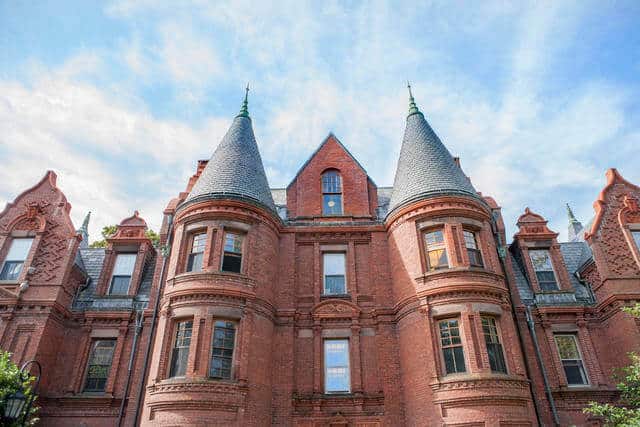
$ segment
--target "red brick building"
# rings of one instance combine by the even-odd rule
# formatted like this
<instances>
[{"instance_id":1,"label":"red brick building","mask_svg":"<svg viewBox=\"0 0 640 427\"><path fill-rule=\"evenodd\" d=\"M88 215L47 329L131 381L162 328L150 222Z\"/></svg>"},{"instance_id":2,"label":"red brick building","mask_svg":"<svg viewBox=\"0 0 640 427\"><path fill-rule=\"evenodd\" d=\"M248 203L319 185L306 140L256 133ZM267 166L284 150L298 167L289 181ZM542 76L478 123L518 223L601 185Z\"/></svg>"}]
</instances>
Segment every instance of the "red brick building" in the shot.
<instances>
[{"instance_id":1,"label":"red brick building","mask_svg":"<svg viewBox=\"0 0 640 427\"><path fill-rule=\"evenodd\" d=\"M607 172L607 184L595 202L595 219L584 229L569 210L569 242L560 242L542 216L527 209L517 221L518 231L509 245L497 201L478 193L417 108L412 97L393 187L378 187L335 135L328 135L285 189L269 189L246 103L209 161L200 161L185 190L166 205L159 248L145 237L146 223L137 213L121 221L105 248L88 248L87 221L76 231L69 217L70 206L51 172L0 212L0 347L11 352L17 364L35 358L44 366L39 401L43 426L176 426L483 426L600 425L580 411L590 400L616 401L612 371L627 363L626 352L638 350L640 335L637 321L620 310L640 299L640 188L624 180L614 168Z\"/></svg>"}]
</instances>

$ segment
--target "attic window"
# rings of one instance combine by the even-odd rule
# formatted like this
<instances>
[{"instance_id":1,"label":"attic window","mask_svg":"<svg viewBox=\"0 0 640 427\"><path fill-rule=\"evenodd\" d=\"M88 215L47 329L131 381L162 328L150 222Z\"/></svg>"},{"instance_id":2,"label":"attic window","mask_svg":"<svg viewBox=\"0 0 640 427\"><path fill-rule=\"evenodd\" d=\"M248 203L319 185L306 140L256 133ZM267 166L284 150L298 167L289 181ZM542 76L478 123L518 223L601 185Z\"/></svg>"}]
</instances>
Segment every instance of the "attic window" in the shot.
<instances>
[{"instance_id":1,"label":"attic window","mask_svg":"<svg viewBox=\"0 0 640 427\"><path fill-rule=\"evenodd\" d=\"M18 279L23 267L23 265L29 253L34 238L16 238L11 241L11 245L8 252L0 273L0 280L10 280L14 281Z\"/></svg>"},{"instance_id":2,"label":"attic window","mask_svg":"<svg viewBox=\"0 0 640 427\"><path fill-rule=\"evenodd\" d=\"M540 250L530 250L529 253L539 286L544 291L553 291L558 290L558 285L553 267L549 250L544 249Z\"/></svg>"},{"instance_id":3,"label":"attic window","mask_svg":"<svg viewBox=\"0 0 640 427\"><path fill-rule=\"evenodd\" d=\"M323 215L342 215L343 212L342 207L342 188L341 177L338 171L332 170L325 172L322 176L322 191L323 195L322 210Z\"/></svg>"},{"instance_id":4,"label":"attic window","mask_svg":"<svg viewBox=\"0 0 640 427\"><path fill-rule=\"evenodd\" d=\"M117 255L112 275L111 284L109 292L110 295L125 295L128 293L131 279L135 265L137 254L135 253L121 253Z\"/></svg>"},{"instance_id":5,"label":"attic window","mask_svg":"<svg viewBox=\"0 0 640 427\"><path fill-rule=\"evenodd\" d=\"M632 236L638 250L640 250L640 230L635 230L631 231Z\"/></svg>"}]
</instances>

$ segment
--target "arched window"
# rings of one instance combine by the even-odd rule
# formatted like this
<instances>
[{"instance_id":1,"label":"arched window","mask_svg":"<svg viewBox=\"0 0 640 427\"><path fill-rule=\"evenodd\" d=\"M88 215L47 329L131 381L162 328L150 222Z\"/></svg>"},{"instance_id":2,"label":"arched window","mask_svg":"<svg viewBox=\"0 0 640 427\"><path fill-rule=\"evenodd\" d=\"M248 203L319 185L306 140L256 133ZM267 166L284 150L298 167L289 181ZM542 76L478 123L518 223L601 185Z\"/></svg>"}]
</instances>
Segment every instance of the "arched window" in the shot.
<instances>
[{"instance_id":1,"label":"arched window","mask_svg":"<svg viewBox=\"0 0 640 427\"><path fill-rule=\"evenodd\" d=\"M323 195L322 210L323 215L340 215L343 213L342 204L342 188L341 177L338 171L334 170L329 170L322 174L322 191Z\"/></svg>"}]
</instances>

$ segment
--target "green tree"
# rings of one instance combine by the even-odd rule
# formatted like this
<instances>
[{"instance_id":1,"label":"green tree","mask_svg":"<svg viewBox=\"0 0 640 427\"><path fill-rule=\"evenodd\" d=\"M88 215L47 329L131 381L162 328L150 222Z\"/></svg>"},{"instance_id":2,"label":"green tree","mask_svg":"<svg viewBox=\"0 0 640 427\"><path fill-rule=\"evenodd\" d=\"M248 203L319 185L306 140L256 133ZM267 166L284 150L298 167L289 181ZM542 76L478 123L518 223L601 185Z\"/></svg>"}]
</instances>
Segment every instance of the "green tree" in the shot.
<instances>
[{"instance_id":1,"label":"green tree","mask_svg":"<svg viewBox=\"0 0 640 427\"><path fill-rule=\"evenodd\" d=\"M632 364L621 369L614 375L614 379L618 381L617 388L621 394L619 405L603 404L595 402L590 402L588 407L584 409L584 412L604 418L605 422L607 426L616 426L625 427L640 426L640 356L633 352L628 354ZM634 307L623 308L624 311L640 319L640 304L636 304Z\"/></svg>"},{"instance_id":2,"label":"green tree","mask_svg":"<svg viewBox=\"0 0 640 427\"><path fill-rule=\"evenodd\" d=\"M9 352L0 351L0 411L4 415L4 402L7 397L15 393L20 389L24 392L28 400L32 395L31 385L35 378L31 376L21 373L19 367L11 361ZM32 405L29 411L25 425L32 426L36 424L38 420L36 416L38 409L35 405ZM1 424L10 427L21 426L22 417L24 416L24 411L16 423L8 424Z\"/></svg>"},{"instance_id":3,"label":"green tree","mask_svg":"<svg viewBox=\"0 0 640 427\"><path fill-rule=\"evenodd\" d=\"M103 239L92 242L90 245L91 248L103 248L107 246L106 240L114 235L117 229L117 225L109 225L102 228L101 234ZM158 247L160 237L153 229L149 229L145 233L146 237L150 239L154 247Z\"/></svg>"}]
</instances>

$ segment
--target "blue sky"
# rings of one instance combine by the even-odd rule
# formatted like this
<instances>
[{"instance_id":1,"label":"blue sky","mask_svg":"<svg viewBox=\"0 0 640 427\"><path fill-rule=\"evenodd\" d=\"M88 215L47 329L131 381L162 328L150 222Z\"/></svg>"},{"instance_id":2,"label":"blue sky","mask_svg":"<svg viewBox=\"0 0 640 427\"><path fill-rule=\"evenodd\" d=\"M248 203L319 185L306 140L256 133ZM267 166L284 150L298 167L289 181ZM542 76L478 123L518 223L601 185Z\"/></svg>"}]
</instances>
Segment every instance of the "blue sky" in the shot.
<instances>
[{"instance_id":1,"label":"blue sky","mask_svg":"<svg viewBox=\"0 0 640 427\"><path fill-rule=\"evenodd\" d=\"M616 166L628 180L640 184L640 29L640 1L432 2L258 2L118 0L111 2L0 2L0 155L0 205L40 179L48 168L58 172L58 183L71 202L73 219L78 225L87 210L93 211L92 237L98 237L101 226L116 222L138 209L154 229L159 227L163 207L184 187L199 158L209 158L239 108L247 80L251 83L249 107L271 187L285 187L303 162L331 130L352 151L380 187L392 184L407 111L406 79L411 80L418 105L450 151L461 158L463 168L479 191L494 197L502 207L510 236L525 205L549 218L551 227L566 236L565 201L585 223L593 214L592 204L605 182L605 169Z\"/></svg>"}]
</instances>

